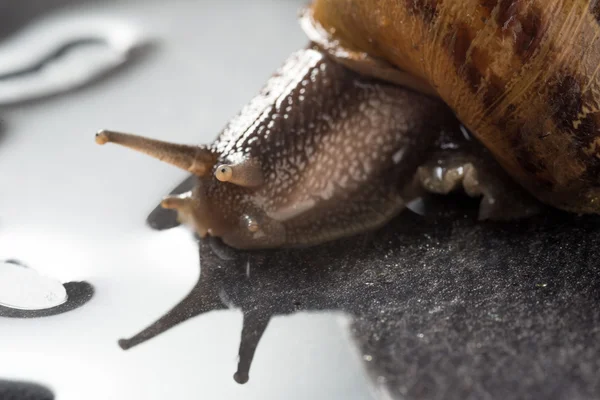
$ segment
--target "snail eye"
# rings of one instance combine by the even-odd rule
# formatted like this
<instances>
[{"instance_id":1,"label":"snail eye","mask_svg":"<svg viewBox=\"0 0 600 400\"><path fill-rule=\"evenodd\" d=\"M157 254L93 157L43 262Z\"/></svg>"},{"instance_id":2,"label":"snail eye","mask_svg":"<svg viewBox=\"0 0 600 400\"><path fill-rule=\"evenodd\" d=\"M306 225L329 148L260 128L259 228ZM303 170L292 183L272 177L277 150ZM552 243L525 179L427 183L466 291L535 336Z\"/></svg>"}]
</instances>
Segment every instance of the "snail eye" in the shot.
<instances>
[{"instance_id":1,"label":"snail eye","mask_svg":"<svg viewBox=\"0 0 600 400\"><path fill-rule=\"evenodd\" d=\"M216 170L215 172L215 176L219 181L226 182L232 179L233 171L231 167L227 165L219 165Z\"/></svg>"}]
</instances>

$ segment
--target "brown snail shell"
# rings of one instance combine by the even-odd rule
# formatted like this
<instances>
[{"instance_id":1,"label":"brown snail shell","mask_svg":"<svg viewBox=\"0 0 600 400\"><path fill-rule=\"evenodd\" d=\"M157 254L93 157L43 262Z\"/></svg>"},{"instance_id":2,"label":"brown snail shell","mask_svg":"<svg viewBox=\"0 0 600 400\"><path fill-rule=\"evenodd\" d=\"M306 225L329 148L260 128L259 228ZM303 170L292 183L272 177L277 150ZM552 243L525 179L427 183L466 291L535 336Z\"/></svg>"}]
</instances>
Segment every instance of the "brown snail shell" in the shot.
<instances>
[{"instance_id":1,"label":"brown snail shell","mask_svg":"<svg viewBox=\"0 0 600 400\"><path fill-rule=\"evenodd\" d=\"M454 111L458 118L491 152L504 169L534 196L552 206L580 213L600 213L600 76L600 3L595 0L349 0L316 0L304 17L304 25L312 39L319 43L323 49L353 69L368 71L367 63L388 66L390 70L397 69L413 77L419 85L431 89Z\"/></svg>"}]
</instances>

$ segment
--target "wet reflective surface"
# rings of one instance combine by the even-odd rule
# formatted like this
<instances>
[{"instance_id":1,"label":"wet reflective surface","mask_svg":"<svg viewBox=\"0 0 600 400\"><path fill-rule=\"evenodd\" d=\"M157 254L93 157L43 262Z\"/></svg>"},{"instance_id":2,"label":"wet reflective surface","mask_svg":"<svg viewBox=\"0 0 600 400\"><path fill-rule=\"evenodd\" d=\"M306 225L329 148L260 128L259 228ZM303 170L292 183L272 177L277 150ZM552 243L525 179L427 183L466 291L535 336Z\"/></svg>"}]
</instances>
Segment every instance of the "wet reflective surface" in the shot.
<instances>
[{"instance_id":1,"label":"wet reflective surface","mask_svg":"<svg viewBox=\"0 0 600 400\"><path fill-rule=\"evenodd\" d=\"M149 50L149 41L139 29L122 21L99 17L92 18L79 15L70 17L51 18L39 22L3 42L0 48L0 59L4 60L0 68L0 105L13 104L35 100L75 90L115 72L129 63L144 50Z\"/></svg>"},{"instance_id":2,"label":"wet reflective surface","mask_svg":"<svg viewBox=\"0 0 600 400\"><path fill-rule=\"evenodd\" d=\"M436 198L420 205L421 216L407 211L381 231L303 251L238 252L210 239L199 244L186 228L164 229L176 225L170 213L152 215L152 229L143 223L159 199L186 177L182 172L130 152L111 158L94 144L93 133L106 126L186 143L207 143L257 90L287 55L307 43L294 21L299 2L127 2L88 2L68 12L117 17L146 29L161 41L158 49L140 62L79 91L1 109L0 156L0 259L18 259L63 283L70 301L42 313L0 308L0 378L41 384L61 399L207 398L216 399L522 398L583 399L600 397L600 268L599 259L600 220L557 213L548 213L520 223L477 223L477 203L462 197ZM0 395L15 384L0 380ZM223 29L223 20L235 21L235 29Z\"/></svg>"}]
</instances>

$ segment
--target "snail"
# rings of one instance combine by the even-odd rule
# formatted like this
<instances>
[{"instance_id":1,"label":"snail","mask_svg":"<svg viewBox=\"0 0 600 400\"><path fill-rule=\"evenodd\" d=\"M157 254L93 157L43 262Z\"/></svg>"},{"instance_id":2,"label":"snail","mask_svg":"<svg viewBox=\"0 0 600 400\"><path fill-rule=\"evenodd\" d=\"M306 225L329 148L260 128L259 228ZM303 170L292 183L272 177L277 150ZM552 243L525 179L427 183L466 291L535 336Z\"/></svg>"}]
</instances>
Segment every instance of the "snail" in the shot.
<instances>
[{"instance_id":1,"label":"snail","mask_svg":"<svg viewBox=\"0 0 600 400\"><path fill-rule=\"evenodd\" d=\"M379 228L425 192L444 193L460 189L481 199L479 218L497 220L528 217L545 205L575 213L592 214L600 212L600 148L599 121L600 3L592 0L316 0L301 13L300 22L311 43L290 56L268 81L260 93L232 119L211 145L193 146L175 144L112 131L101 131L95 136L98 143L112 142L138 150L191 172L197 177L197 185L190 192L165 198L161 206L177 210L180 221L191 224L200 237L216 236L232 247L247 249L311 245Z\"/></svg>"}]
</instances>

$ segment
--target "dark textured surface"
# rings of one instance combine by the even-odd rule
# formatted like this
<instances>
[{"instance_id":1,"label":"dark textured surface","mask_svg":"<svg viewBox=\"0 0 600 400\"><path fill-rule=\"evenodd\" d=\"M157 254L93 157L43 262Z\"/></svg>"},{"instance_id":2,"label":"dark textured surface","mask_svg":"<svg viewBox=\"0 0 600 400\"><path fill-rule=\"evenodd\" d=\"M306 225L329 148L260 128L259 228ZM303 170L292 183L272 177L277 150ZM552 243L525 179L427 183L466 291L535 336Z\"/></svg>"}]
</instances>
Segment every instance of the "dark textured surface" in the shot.
<instances>
[{"instance_id":1,"label":"dark textured surface","mask_svg":"<svg viewBox=\"0 0 600 400\"><path fill-rule=\"evenodd\" d=\"M0 400L53 400L54 396L51 391L44 387L33 383L2 380L0 380Z\"/></svg>"},{"instance_id":2,"label":"dark textured surface","mask_svg":"<svg viewBox=\"0 0 600 400\"><path fill-rule=\"evenodd\" d=\"M532 220L526 223L501 226L473 224L467 219L438 224L430 233L427 225L414 229L405 240L411 241L387 253L389 258L397 262L403 271L394 270L391 262L371 266L369 274L378 282L391 273L395 282L389 302L359 315L352 329L363 352L372 355L371 370L375 376L382 376L395 394L413 398L510 398L587 399L600 397L600 324L600 270L596 254L600 226L597 219L578 219L557 215Z\"/></svg>"},{"instance_id":3,"label":"dark textured surface","mask_svg":"<svg viewBox=\"0 0 600 400\"><path fill-rule=\"evenodd\" d=\"M378 232L328 244L306 251L298 250L243 253L230 250L215 240L201 243L201 278L190 295L157 323L130 340L120 342L122 347L129 348L199 314L232 305L240 306L245 314L237 380L244 383L259 339L271 316L305 310L343 310L355 317L352 331L373 381L385 385L395 398L427 399L504 398L585 399L600 398L600 270L597 245L600 235L600 218L580 217L554 212L516 223L482 223L476 221L476 203L460 196L429 200L429 213L423 217L407 212Z\"/></svg>"}]
</instances>

